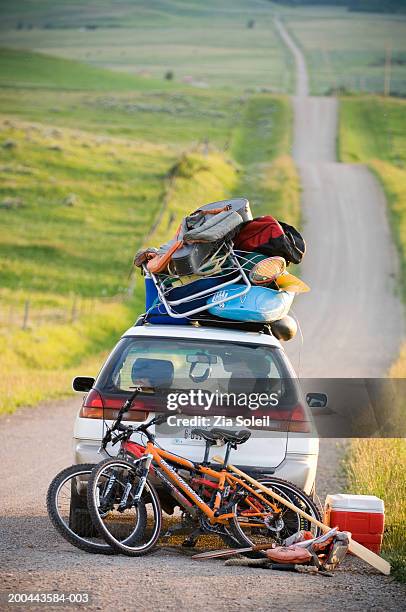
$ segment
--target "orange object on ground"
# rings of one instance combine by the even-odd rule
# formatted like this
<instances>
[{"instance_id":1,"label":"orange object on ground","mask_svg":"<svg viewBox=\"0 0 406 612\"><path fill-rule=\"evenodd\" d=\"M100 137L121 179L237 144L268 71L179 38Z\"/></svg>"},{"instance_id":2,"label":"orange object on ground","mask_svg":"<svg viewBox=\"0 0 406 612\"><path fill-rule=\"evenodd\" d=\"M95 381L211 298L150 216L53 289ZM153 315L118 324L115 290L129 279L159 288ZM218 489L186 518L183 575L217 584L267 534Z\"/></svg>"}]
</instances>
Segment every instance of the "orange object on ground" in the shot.
<instances>
[{"instance_id":1,"label":"orange object on ground","mask_svg":"<svg viewBox=\"0 0 406 612\"><path fill-rule=\"evenodd\" d=\"M353 539L372 551L378 554L381 549L384 527L384 502L376 496L340 494L326 496L325 508L324 523L333 527L337 526L342 531L350 531Z\"/></svg>"},{"instance_id":2,"label":"orange object on ground","mask_svg":"<svg viewBox=\"0 0 406 612\"><path fill-rule=\"evenodd\" d=\"M266 550L266 554L267 558L278 563L293 563L302 564L309 563L312 559L312 554L305 548L293 545L289 547L285 547L281 546L271 549Z\"/></svg>"}]
</instances>

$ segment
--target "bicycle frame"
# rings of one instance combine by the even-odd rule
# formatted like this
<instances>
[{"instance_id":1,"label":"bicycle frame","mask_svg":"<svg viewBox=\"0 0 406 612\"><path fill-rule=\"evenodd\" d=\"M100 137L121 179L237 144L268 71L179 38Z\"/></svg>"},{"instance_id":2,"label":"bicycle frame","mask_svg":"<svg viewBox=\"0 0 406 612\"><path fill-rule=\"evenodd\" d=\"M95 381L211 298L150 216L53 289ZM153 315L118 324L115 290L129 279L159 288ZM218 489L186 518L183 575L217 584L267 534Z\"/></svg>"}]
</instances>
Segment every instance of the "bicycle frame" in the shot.
<instances>
[{"instance_id":1,"label":"bicycle frame","mask_svg":"<svg viewBox=\"0 0 406 612\"><path fill-rule=\"evenodd\" d=\"M272 512L279 514L280 510L276 505L265 498L242 479L229 472L226 465L219 471L202 464L197 465L188 460L156 447L152 441L148 441L145 447L131 441L123 442L123 449L139 459L152 456L154 467L158 467L165 474L169 481L185 495L191 507L196 506L206 515L212 524L218 523L223 524L235 516L232 512L219 514L226 485L235 486L240 485L259 501L272 508ZM213 508L209 506L167 462L167 460L187 470L208 476L218 482L216 495ZM270 512L260 512L253 503L247 500L253 511L248 516L255 517L264 516ZM247 526L259 527L257 524L243 523ZM157 474L160 478L159 471Z\"/></svg>"}]
</instances>

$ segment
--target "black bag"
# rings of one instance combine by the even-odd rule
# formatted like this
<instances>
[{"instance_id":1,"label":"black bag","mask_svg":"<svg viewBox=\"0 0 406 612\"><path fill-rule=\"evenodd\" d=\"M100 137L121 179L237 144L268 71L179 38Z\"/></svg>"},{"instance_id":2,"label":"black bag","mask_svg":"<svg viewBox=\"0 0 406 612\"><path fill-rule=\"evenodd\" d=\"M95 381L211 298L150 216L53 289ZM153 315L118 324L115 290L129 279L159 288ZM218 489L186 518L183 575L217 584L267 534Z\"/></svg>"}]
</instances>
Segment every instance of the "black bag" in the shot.
<instances>
[{"instance_id":1,"label":"black bag","mask_svg":"<svg viewBox=\"0 0 406 612\"><path fill-rule=\"evenodd\" d=\"M277 221L284 231L283 235L276 239L271 239L257 247L256 250L261 253L268 256L281 256L286 260L287 264L291 263L298 264L301 262L306 250L306 244L301 234L296 229L296 228L281 221Z\"/></svg>"},{"instance_id":2,"label":"black bag","mask_svg":"<svg viewBox=\"0 0 406 612\"><path fill-rule=\"evenodd\" d=\"M279 222L283 229L286 237L288 240L289 246L286 245L287 249L290 254L290 259L286 261L291 261L292 263L299 264L305 254L306 250L306 244L304 239L301 234L297 231L295 227L291 226L286 223L279 221Z\"/></svg>"}]
</instances>

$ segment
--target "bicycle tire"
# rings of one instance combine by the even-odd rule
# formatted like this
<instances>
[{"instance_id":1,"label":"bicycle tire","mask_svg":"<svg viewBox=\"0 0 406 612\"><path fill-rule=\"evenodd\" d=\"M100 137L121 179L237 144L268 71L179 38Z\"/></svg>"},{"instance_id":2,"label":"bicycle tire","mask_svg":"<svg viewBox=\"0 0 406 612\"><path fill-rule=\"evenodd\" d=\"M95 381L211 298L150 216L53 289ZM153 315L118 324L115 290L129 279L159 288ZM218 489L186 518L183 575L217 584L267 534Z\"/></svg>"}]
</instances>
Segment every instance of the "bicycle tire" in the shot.
<instances>
[{"instance_id":1,"label":"bicycle tire","mask_svg":"<svg viewBox=\"0 0 406 612\"><path fill-rule=\"evenodd\" d=\"M148 478L145 484L143 496L143 503L150 502L152 506L154 525L153 525L151 538L145 543L141 543L142 530L137 526L131 535L123 540L117 539L107 528L102 515L99 511L99 485L104 473L111 469L127 469L134 479L139 477L135 469L135 464L124 459L113 458L104 460L94 468L90 477L87 491L88 497L88 507L94 525L99 533L112 548L117 552L130 556L141 556L149 553L153 551L160 536L162 525L162 511L158 494ZM146 523L145 521L144 534L146 531Z\"/></svg>"},{"instance_id":2,"label":"bicycle tire","mask_svg":"<svg viewBox=\"0 0 406 612\"><path fill-rule=\"evenodd\" d=\"M289 481L273 477L268 477L257 480L262 484L269 487L274 487L277 493L283 497L286 496L288 500L292 502L296 505L299 503L304 511L314 518L320 521L322 520L321 514L315 502L301 489ZM291 521L291 525L284 528L277 537L271 538L272 532L267 533L269 541L275 540L276 543L281 543L282 540L300 530L313 530L314 538L321 534L321 529L291 510L286 509L286 514L292 518L295 514L295 522ZM252 546L259 543L250 538L243 530L238 520L236 504L233 509L234 517L230 522L228 529L234 541L238 541L242 547ZM260 489L259 493L266 496ZM268 496L271 502L272 497Z\"/></svg>"},{"instance_id":3,"label":"bicycle tire","mask_svg":"<svg viewBox=\"0 0 406 612\"><path fill-rule=\"evenodd\" d=\"M73 517L72 503L70 506L69 515L66 522L61 514L61 510L58 501L63 486L71 480L80 476L89 476L96 464L77 464L64 469L55 476L48 488L46 501L48 514L51 521L56 530L70 543L74 546L89 553L110 555L115 553L113 548L100 538L100 543L89 541L86 537L86 533L90 534L87 537L91 537L96 534L90 515L87 510L87 498L84 499L85 503L83 509L77 508L77 510L83 510L80 517Z\"/></svg>"}]
</instances>

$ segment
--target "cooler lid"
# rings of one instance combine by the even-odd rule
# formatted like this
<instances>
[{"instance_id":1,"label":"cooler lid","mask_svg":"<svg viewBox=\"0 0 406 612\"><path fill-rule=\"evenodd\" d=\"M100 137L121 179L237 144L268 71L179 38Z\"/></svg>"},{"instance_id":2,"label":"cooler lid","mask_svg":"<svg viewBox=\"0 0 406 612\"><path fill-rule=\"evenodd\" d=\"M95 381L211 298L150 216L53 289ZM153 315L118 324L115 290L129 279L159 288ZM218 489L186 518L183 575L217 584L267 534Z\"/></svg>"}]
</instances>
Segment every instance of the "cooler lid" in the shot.
<instances>
[{"instance_id":1,"label":"cooler lid","mask_svg":"<svg viewBox=\"0 0 406 612\"><path fill-rule=\"evenodd\" d=\"M384 513L384 501L375 496L369 495L339 494L331 494L326 496L325 505L333 509L338 509L350 511L380 513Z\"/></svg>"}]
</instances>

